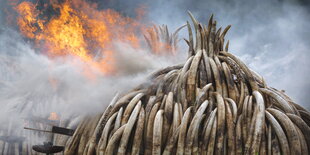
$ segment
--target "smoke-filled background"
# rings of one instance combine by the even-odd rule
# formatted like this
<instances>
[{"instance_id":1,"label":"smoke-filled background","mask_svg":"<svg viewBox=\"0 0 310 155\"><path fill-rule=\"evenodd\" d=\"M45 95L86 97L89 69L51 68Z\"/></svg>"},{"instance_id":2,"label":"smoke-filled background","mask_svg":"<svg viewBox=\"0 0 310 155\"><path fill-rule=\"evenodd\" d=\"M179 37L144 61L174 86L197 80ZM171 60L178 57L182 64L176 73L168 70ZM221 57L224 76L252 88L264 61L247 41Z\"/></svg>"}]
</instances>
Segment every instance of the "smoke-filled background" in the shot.
<instances>
[{"instance_id":1,"label":"smoke-filled background","mask_svg":"<svg viewBox=\"0 0 310 155\"><path fill-rule=\"evenodd\" d=\"M113 0L99 1L91 0L97 3L100 9L112 8L126 16L136 18L135 9L144 8L145 13L142 19L146 23L167 24L171 31L186 23L189 18L186 11L191 11L202 23L206 24L210 15L214 14L219 26L233 25L226 38L230 41L230 51L241 58L249 67L263 76L269 85L278 89L283 89L293 100L309 109L310 75L309 63L310 55L310 9L309 2L298 0L215 0L211 1L199 0L194 1L178 0L167 1L163 0L136 0L132 1L120 0ZM7 24L5 11L8 6L1 4L0 27L0 117L1 124L7 123L8 117L18 121L30 114L47 117L50 112L56 112L64 117L76 117L80 115L97 113L102 111L117 92L125 92L144 82L149 74L159 68L174 64L183 63L187 50L184 40L180 42L179 55L172 59L153 55L143 49L136 49L126 44L116 42L115 50L117 57L116 61L117 75L109 76L101 76L99 72L95 80L89 80L78 68L84 68L75 66L87 65L71 57L65 57L51 60L36 50L31 42L20 35L16 28ZM180 33L181 38L187 38L187 32L184 28ZM16 123L21 127L23 123Z\"/></svg>"}]
</instances>

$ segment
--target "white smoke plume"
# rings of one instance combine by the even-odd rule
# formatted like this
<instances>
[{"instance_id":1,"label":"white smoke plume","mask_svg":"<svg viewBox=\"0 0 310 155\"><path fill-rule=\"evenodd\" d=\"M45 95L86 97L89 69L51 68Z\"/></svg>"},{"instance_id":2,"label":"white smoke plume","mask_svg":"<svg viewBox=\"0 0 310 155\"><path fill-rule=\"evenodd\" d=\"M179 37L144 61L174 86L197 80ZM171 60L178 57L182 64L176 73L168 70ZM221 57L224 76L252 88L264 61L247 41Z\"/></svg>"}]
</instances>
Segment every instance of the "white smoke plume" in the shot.
<instances>
[{"instance_id":1,"label":"white smoke plume","mask_svg":"<svg viewBox=\"0 0 310 155\"><path fill-rule=\"evenodd\" d=\"M32 46L23 39L17 31L6 29L1 32L0 37L0 102L1 106L0 111L0 128L6 129L10 125L16 129L9 132L20 132L23 128L25 119L34 116L42 118L48 118L51 112L55 112L63 119L71 119L88 115L93 115L102 113L111 100L117 93L122 94L136 87L140 84L146 82L148 76L156 70L175 64L177 59L169 57L156 56L144 49L136 49L125 43L115 42L115 61L116 73L112 75L104 75L100 72L90 67L86 69L91 70L92 76L88 77L83 70L88 64L76 58L72 57L50 58L41 53L34 50Z\"/></svg>"}]
</instances>

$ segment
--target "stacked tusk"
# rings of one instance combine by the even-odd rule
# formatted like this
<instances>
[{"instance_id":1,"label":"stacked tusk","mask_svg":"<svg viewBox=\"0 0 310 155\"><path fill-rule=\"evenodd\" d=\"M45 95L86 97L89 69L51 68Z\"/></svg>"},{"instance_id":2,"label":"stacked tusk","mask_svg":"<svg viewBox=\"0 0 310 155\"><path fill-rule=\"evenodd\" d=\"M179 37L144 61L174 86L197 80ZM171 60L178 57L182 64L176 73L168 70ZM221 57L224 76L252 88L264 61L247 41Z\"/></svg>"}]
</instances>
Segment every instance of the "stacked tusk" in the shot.
<instances>
[{"instance_id":1,"label":"stacked tusk","mask_svg":"<svg viewBox=\"0 0 310 155\"><path fill-rule=\"evenodd\" d=\"M182 155L199 154L308 154L310 147L310 112L294 102L283 92L267 86L263 78L245 65L239 58L228 52L228 40L224 48L225 42L224 38L230 26L226 27L223 31L216 29L216 23L211 15L208 25L202 25L190 14L193 23L194 33L188 21L186 26L189 32L189 39L185 41L189 46L189 55L185 64L165 68L156 72L149 77L153 84L143 85L120 97L115 97L109 106L100 117L83 119L78 126L75 133L67 143L65 153L70 154L82 153L87 154L118 154L122 155L129 154L151 154L156 155L163 154L167 155L174 154ZM164 35L170 46L172 40L176 39L176 33L169 34L167 27L163 27L152 30L146 38L152 50L160 50L155 45L159 44L158 35Z\"/></svg>"}]
</instances>

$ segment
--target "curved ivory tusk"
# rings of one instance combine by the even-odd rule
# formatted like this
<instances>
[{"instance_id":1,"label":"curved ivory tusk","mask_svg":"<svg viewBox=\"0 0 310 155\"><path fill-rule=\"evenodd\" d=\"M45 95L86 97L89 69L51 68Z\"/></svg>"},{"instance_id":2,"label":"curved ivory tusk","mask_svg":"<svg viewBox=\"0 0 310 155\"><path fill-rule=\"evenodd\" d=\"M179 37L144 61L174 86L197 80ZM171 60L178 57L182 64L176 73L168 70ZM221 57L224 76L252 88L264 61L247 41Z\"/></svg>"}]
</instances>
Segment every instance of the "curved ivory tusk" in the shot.
<instances>
[{"instance_id":1,"label":"curved ivory tusk","mask_svg":"<svg viewBox=\"0 0 310 155\"><path fill-rule=\"evenodd\" d=\"M117 130L116 131L113 135L109 141L108 145L107 146L106 150L104 154L107 155L113 155L114 153L115 147L117 146L116 143L120 140L125 128L127 124L125 124L122 126Z\"/></svg>"},{"instance_id":2,"label":"curved ivory tusk","mask_svg":"<svg viewBox=\"0 0 310 155\"><path fill-rule=\"evenodd\" d=\"M307 111L301 110L297 111L300 113L301 117L306 123L309 127L310 124L310 113Z\"/></svg>"},{"instance_id":3,"label":"curved ivory tusk","mask_svg":"<svg viewBox=\"0 0 310 155\"><path fill-rule=\"evenodd\" d=\"M207 154L211 154L210 155L214 153L214 149L216 137L217 129L217 116L214 117L216 117L213 124L210 138L207 149Z\"/></svg>"},{"instance_id":4,"label":"curved ivory tusk","mask_svg":"<svg viewBox=\"0 0 310 155\"><path fill-rule=\"evenodd\" d=\"M180 104L176 103L174 105L173 116L172 129L172 133L176 132L175 131L179 126L181 122L180 112L179 105Z\"/></svg>"},{"instance_id":5,"label":"curved ivory tusk","mask_svg":"<svg viewBox=\"0 0 310 155\"><path fill-rule=\"evenodd\" d=\"M196 134L198 134L198 131L200 123L202 119L202 116L208 105L208 100L204 101L197 111L191 123L190 124L188 131L187 138L186 136L186 141L185 154L191 154L192 150L192 146L194 142L193 143L195 135Z\"/></svg>"},{"instance_id":6,"label":"curved ivory tusk","mask_svg":"<svg viewBox=\"0 0 310 155\"><path fill-rule=\"evenodd\" d=\"M96 145L97 142L98 144L100 133L103 129L107 120L108 115L112 109L113 106L116 102L119 96L118 92L113 98L109 105L106 109L104 113L103 112L102 116L98 122L93 134L89 141L89 147L87 153L87 155L92 155L94 153Z\"/></svg>"},{"instance_id":7,"label":"curved ivory tusk","mask_svg":"<svg viewBox=\"0 0 310 155\"><path fill-rule=\"evenodd\" d=\"M109 132L113 122L114 121L116 117L118 112L117 112L113 114L109 119L104 127L103 131L98 144L98 149L99 153L102 152L102 153L105 152L105 149L108 142L108 138Z\"/></svg>"},{"instance_id":8,"label":"curved ivory tusk","mask_svg":"<svg viewBox=\"0 0 310 155\"><path fill-rule=\"evenodd\" d=\"M250 97L248 96L246 96L244 100L242 111L242 117L243 115L242 120L242 126L241 124L242 128L242 131L243 141L246 142L248 137L247 126L247 108L246 110L249 100Z\"/></svg>"},{"instance_id":9,"label":"curved ivory tusk","mask_svg":"<svg viewBox=\"0 0 310 155\"><path fill-rule=\"evenodd\" d=\"M277 101L275 102L276 106L277 106L287 113L291 113L294 114L294 113L293 109L289 106L288 102L278 95L272 91L265 88L260 88L260 91L265 94L271 97Z\"/></svg>"},{"instance_id":10,"label":"curved ivory tusk","mask_svg":"<svg viewBox=\"0 0 310 155\"><path fill-rule=\"evenodd\" d=\"M134 136L133 144L131 154L134 155L139 155L141 143L143 135L143 131L145 119L145 111L143 107L141 107L140 113L138 117L138 120Z\"/></svg>"},{"instance_id":11,"label":"curved ivory tusk","mask_svg":"<svg viewBox=\"0 0 310 155\"><path fill-rule=\"evenodd\" d=\"M209 58L209 60L212 72L214 76L215 83L212 84L215 84L215 87L214 87L216 91L220 94L222 94L222 86L220 81L221 81L220 77L220 73L217 66L215 62L212 58Z\"/></svg>"},{"instance_id":12,"label":"curved ivory tusk","mask_svg":"<svg viewBox=\"0 0 310 155\"><path fill-rule=\"evenodd\" d=\"M281 126L275 118L267 111L265 111L266 115L266 119L267 118L269 122L276 134L279 140L281 148L283 154L286 155L290 154L290 149L288 141L284 132Z\"/></svg>"},{"instance_id":13,"label":"curved ivory tusk","mask_svg":"<svg viewBox=\"0 0 310 155\"><path fill-rule=\"evenodd\" d=\"M233 115L229 104L226 101L225 103L226 113L225 117L226 115L226 122L227 126L226 130L227 136L228 150L229 154L230 154L234 155L236 151L235 148L236 148L235 143L235 128Z\"/></svg>"},{"instance_id":14,"label":"curved ivory tusk","mask_svg":"<svg viewBox=\"0 0 310 155\"><path fill-rule=\"evenodd\" d=\"M270 108L268 108L267 111L271 113L280 123L284 129L288 138L289 144L291 149L290 152L292 154L301 154L301 146L300 141L298 137L298 134L294 126L293 122L283 113L278 110Z\"/></svg>"},{"instance_id":15,"label":"curved ivory tusk","mask_svg":"<svg viewBox=\"0 0 310 155\"><path fill-rule=\"evenodd\" d=\"M242 115L240 115L237 120L236 129L236 154L243 154L243 148L242 143L243 145L242 130L241 123L242 119Z\"/></svg>"},{"instance_id":16,"label":"curved ivory tusk","mask_svg":"<svg viewBox=\"0 0 310 155\"><path fill-rule=\"evenodd\" d=\"M168 120L169 123L173 122L172 121L173 113L173 101L174 103L173 98L173 93L171 92L169 92L166 100L164 111L165 111L165 115Z\"/></svg>"},{"instance_id":17,"label":"curved ivory tusk","mask_svg":"<svg viewBox=\"0 0 310 155\"><path fill-rule=\"evenodd\" d=\"M233 116L233 122L236 123L237 123L237 106L234 100L230 98L225 98L225 99L229 104L231 108Z\"/></svg>"},{"instance_id":18,"label":"curved ivory tusk","mask_svg":"<svg viewBox=\"0 0 310 155\"><path fill-rule=\"evenodd\" d=\"M225 78L223 70L222 64L219 59L218 56L216 56L213 58L215 63L216 64L219 75L219 77L214 77L216 78L214 79L218 78L219 81L221 86L221 91L217 91L224 97L228 97L227 88L226 81L225 83Z\"/></svg>"},{"instance_id":19,"label":"curved ivory tusk","mask_svg":"<svg viewBox=\"0 0 310 155\"><path fill-rule=\"evenodd\" d=\"M240 114L242 110L243 105L245 100L245 96L246 98L244 87L245 87L243 83L243 82L240 81L240 95L238 105L238 114Z\"/></svg>"},{"instance_id":20,"label":"curved ivory tusk","mask_svg":"<svg viewBox=\"0 0 310 155\"><path fill-rule=\"evenodd\" d=\"M268 134L267 136L268 136L267 140L268 138L267 142L267 146L268 144L267 149L267 154L270 155L272 154L272 138L271 127L269 124L268 131L267 130ZM266 115L267 117L267 114Z\"/></svg>"},{"instance_id":21,"label":"curved ivory tusk","mask_svg":"<svg viewBox=\"0 0 310 155\"><path fill-rule=\"evenodd\" d=\"M187 22L188 33L189 39L188 43L189 47L189 50L188 57L190 57L194 55L195 53L194 48L193 50L194 46L193 35L191 27L188 21Z\"/></svg>"},{"instance_id":22,"label":"curved ivory tusk","mask_svg":"<svg viewBox=\"0 0 310 155\"><path fill-rule=\"evenodd\" d=\"M223 31L223 32L220 36L220 38L224 38L228 31L231 27L231 25L228 25Z\"/></svg>"},{"instance_id":23,"label":"curved ivory tusk","mask_svg":"<svg viewBox=\"0 0 310 155\"><path fill-rule=\"evenodd\" d=\"M144 141L145 143L147 139L147 135L146 132L147 134L148 124L149 118L151 111L154 106L156 102L156 96L151 96L149 99L147 104L145 108L145 113L144 128L144 134L145 132L144 137Z\"/></svg>"},{"instance_id":24,"label":"curved ivory tusk","mask_svg":"<svg viewBox=\"0 0 310 155\"><path fill-rule=\"evenodd\" d=\"M208 83L210 84L205 85L198 93L196 101L196 105L194 106L200 106L200 103L202 103L204 99L205 100L207 98L208 92L210 89L214 89L212 87L212 83Z\"/></svg>"},{"instance_id":25,"label":"curved ivory tusk","mask_svg":"<svg viewBox=\"0 0 310 155\"><path fill-rule=\"evenodd\" d=\"M147 127L146 133L145 146L145 154L151 154L152 150L153 140L153 131L154 125L153 127L154 123L155 117L160 105L159 105L160 103L159 102L155 104L152 109L150 113L148 122Z\"/></svg>"},{"instance_id":26,"label":"curved ivory tusk","mask_svg":"<svg viewBox=\"0 0 310 155\"><path fill-rule=\"evenodd\" d=\"M305 154L309 154L308 151L307 143L304 135L300 129L296 126L294 126L297 131L298 135L301 145L301 153L304 155Z\"/></svg>"},{"instance_id":27,"label":"curved ivory tusk","mask_svg":"<svg viewBox=\"0 0 310 155\"><path fill-rule=\"evenodd\" d=\"M203 132L203 141L204 143L202 145L202 154L206 154L208 144L211 134L212 127L216 118L217 110L217 108L215 108L211 113L208 121L205 126L203 130L204 134Z\"/></svg>"},{"instance_id":28,"label":"curved ivory tusk","mask_svg":"<svg viewBox=\"0 0 310 155\"><path fill-rule=\"evenodd\" d=\"M80 123L75 131L73 136L69 139L67 143L67 148L66 146L64 153L65 151L65 154L73 155L76 151L76 150L78 147L81 137L81 136L86 124L87 124L88 120L87 118L85 119Z\"/></svg>"},{"instance_id":29,"label":"curved ivory tusk","mask_svg":"<svg viewBox=\"0 0 310 155\"><path fill-rule=\"evenodd\" d=\"M178 136L177 152L178 155L182 155L184 154L185 140L186 135L187 131L187 127L190 120L191 114L191 110L192 112L193 107L189 107L185 112L181 122L180 129L179 138Z\"/></svg>"},{"instance_id":30,"label":"curved ivory tusk","mask_svg":"<svg viewBox=\"0 0 310 155\"><path fill-rule=\"evenodd\" d=\"M226 81L227 85L228 93L228 97L234 100L235 102L237 99L236 93L234 87L235 83L234 83L232 75L230 71L230 70L225 62L222 63L223 68Z\"/></svg>"},{"instance_id":31,"label":"curved ivory tusk","mask_svg":"<svg viewBox=\"0 0 310 155\"><path fill-rule=\"evenodd\" d=\"M127 145L129 140L129 137L131 133L133 127L137 119L137 117L140 111L141 107L141 101L139 101L137 105L135 107L132 113L129 118L128 122L124 130L120 143L118 150L118 154L120 155L124 155L126 152Z\"/></svg>"},{"instance_id":32,"label":"curved ivory tusk","mask_svg":"<svg viewBox=\"0 0 310 155\"><path fill-rule=\"evenodd\" d=\"M110 113L112 114L119 110L119 108L120 108L129 102L130 102L130 99L137 95L137 94L145 92L145 91L143 88L142 90L138 90L127 93L126 95L122 97L114 104L113 108Z\"/></svg>"},{"instance_id":33,"label":"curved ivory tusk","mask_svg":"<svg viewBox=\"0 0 310 155\"><path fill-rule=\"evenodd\" d=\"M162 140L162 136L163 120L163 115L164 111L163 110L159 110L156 115L155 118L154 123L153 136L153 140L152 155L159 155L161 154Z\"/></svg>"},{"instance_id":34,"label":"curved ivory tusk","mask_svg":"<svg viewBox=\"0 0 310 155\"><path fill-rule=\"evenodd\" d=\"M198 51L194 57L189 70L188 70L187 85L187 89L186 91L187 95L187 99L190 104L190 105L194 104L196 95L196 80L198 67L202 56L202 50L198 50Z\"/></svg>"},{"instance_id":35,"label":"curved ivory tusk","mask_svg":"<svg viewBox=\"0 0 310 155\"><path fill-rule=\"evenodd\" d=\"M211 22L210 20L208 27L208 32L210 32L209 35L209 40L208 53L209 57L213 57L215 55L214 52L214 44L215 40L216 26L216 21L212 21L212 18L210 18Z\"/></svg>"},{"instance_id":36,"label":"curved ivory tusk","mask_svg":"<svg viewBox=\"0 0 310 155\"><path fill-rule=\"evenodd\" d=\"M144 96L144 93L139 93L128 103L123 115L122 120L122 125L126 123L127 123L128 119L131 114L132 111L141 98Z\"/></svg>"},{"instance_id":37,"label":"curved ivory tusk","mask_svg":"<svg viewBox=\"0 0 310 155\"><path fill-rule=\"evenodd\" d=\"M217 103L217 109L218 107L217 116L217 128L216 141L216 153L218 154L222 154L223 148L225 127L225 113L226 113L224 100L223 100L222 96L218 93L213 93L215 96Z\"/></svg>"},{"instance_id":38,"label":"curved ivory tusk","mask_svg":"<svg viewBox=\"0 0 310 155\"><path fill-rule=\"evenodd\" d=\"M168 155L172 154L173 148L175 145L178 139L179 131L180 131L180 127L178 127L174 132L173 134L168 141L168 142L163 152L163 155Z\"/></svg>"},{"instance_id":39,"label":"curved ivory tusk","mask_svg":"<svg viewBox=\"0 0 310 155\"><path fill-rule=\"evenodd\" d=\"M203 119L204 120L206 118L206 114L203 114L199 119L196 124L194 128L192 136L194 136L190 139L194 139L190 141L193 141L192 150L192 154L197 155L198 155L199 148L197 147L199 147L198 144L199 146L198 142L199 144L198 140L200 135L199 132L200 126L203 126L201 125L200 125Z\"/></svg>"},{"instance_id":40,"label":"curved ivory tusk","mask_svg":"<svg viewBox=\"0 0 310 155\"><path fill-rule=\"evenodd\" d=\"M303 135L305 135L305 139L306 139L308 145L308 149L310 149L310 136L307 135L310 135L310 128L303 119L297 116L298 115L290 114L286 114L294 124L296 124L298 128L302 131Z\"/></svg>"},{"instance_id":41,"label":"curved ivory tusk","mask_svg":"<svg viewBox=\"0 0 310 155\"><path fill-rule=\"evenodd\" d=\"M197 20L195 18L189 10L188 13L194 25L195 30L196 34L196 44L195 51L200 49L202 48L201 41L201 32L199 30L199 24Z\"/></svg>"},{"instance_id":42,"label":"curved ivory tusk","mask_svg":"<svg viewBox=\"0 0 310 155\"><path fill-rule=\"evenodd\" d=\"M114 128L112 132L111 131L112 135L117 129L121 127L121 122L123 114L123 107L121 107L117 114L117 116L114 124Z\"/></svg>"},{"instance_id":43,"label":"curved ivory tusk","mask_svg":"<svg viewBox=\"0 0 310 155\"><path fill-rule=\"evenodd\" d=\"M229 40L228 40L225 47L225 52L228 52L229 46Z\"/></svg>"},{"instance_id":44,"label":"curved ivory tusk","mask_svg":"<svg viewBox=\"0 0 310 155\"><path fill-rule=\"evenodd\" d=\"M259 152L260 145L261 141L261 137L263 136L263 126L265 122L265 106L263 96L257 91L253 91L253 95L255 99L256 102L257 114L255 117L255 123L253 137L252 144L251 149L252 147L252 152L250 153L254 153Z\"/></svg>"}]
</instances>

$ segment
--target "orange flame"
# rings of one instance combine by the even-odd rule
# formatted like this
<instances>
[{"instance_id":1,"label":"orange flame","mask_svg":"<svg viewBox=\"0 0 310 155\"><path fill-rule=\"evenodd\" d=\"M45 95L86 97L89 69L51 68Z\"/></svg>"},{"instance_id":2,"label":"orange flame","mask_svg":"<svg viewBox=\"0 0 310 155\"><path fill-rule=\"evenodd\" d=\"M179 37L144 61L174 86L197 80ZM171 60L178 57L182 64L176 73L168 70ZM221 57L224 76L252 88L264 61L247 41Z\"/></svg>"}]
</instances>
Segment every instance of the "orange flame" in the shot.
<instances>
[{"instance_id":1,"label":"orange flame","mask_svg":"<svg viewBox=\"0 0 310 155\"><path fill-rule=\"evenodd\" d=\"M37 45L42 45L49 50L47 50L47 56L54 57L68 55L77 57L98 69L105 74L112 74L115 70L113 65L114 61L113 46L112 41L115 40L126 42L130 44L134 47L140 47L140 42L136 33L141 26L141 24L135 20L128 17L124 17L117 12L109 9L107 10L98 10L96 4L91 4L82 0L76 0L74 1L66 0L61 3L52 1L46 2L48 4L41 5L30 2L23 2L17 5L15 9L19 15L17 23L22 34L26 37L34 40ZM103 57L98 60L94 60L95 55L99 55Z\"/></svg>"},{"instance_id":2,"label":"orange flame","mask_svg":"<svg viewBox=\"0 0 310 155\"><path fill-rule=\"evenodd\" d=\"M51 112L49 117L48 120L59 120L60 119L58 115L54 112Z\"/></svg>"}]
</instances>

